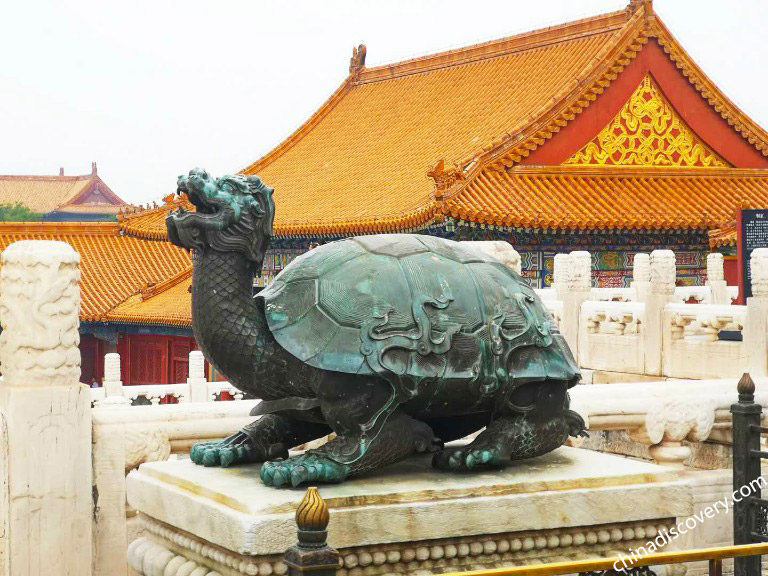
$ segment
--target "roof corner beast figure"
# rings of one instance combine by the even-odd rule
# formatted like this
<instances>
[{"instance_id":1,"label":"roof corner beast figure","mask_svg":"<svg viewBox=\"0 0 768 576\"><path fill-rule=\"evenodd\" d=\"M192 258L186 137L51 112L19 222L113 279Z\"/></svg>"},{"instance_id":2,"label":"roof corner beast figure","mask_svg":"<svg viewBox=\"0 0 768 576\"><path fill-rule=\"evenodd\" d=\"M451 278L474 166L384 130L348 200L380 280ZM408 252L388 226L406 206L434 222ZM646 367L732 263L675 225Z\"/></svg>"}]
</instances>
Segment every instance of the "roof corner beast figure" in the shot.
<instances>
[{"instance_id":1,"label":"roof corner beast figure","mask_svg":"<svg viewBox=\"0 0 768 576\"><path fill-rule=\"evenodd\" d=\"M326 244L297 258L257 298L251 298L254 274L258 274L271 237L275 210L271 190L258 177L226 176L216 180L199 168L179 178L178 191L186 194L197 211L176 210L166 220L170 241L195 252L192 301L194 333L206 357L238 388L263 400L252 413L262 416L240 432L220 442L198 444L190 451L193 462L209 466L263 461L260 474L264 484L279 486L316 482L338 482L400 460L416 452L434 451L433 466L445 470L468 470L503 466L511 460L535 457L563 445L567 438L584 434L584 421L569 408L568 388L579 382L580 374L570 352L533 290L513 271L491 257L458 243L424 235L393 234L356 237ZM288 457L288 449L333 432L337 438L303 455ZM485 428L468 446L443 448L443 443Z\"/></svg>"}]
</instances>

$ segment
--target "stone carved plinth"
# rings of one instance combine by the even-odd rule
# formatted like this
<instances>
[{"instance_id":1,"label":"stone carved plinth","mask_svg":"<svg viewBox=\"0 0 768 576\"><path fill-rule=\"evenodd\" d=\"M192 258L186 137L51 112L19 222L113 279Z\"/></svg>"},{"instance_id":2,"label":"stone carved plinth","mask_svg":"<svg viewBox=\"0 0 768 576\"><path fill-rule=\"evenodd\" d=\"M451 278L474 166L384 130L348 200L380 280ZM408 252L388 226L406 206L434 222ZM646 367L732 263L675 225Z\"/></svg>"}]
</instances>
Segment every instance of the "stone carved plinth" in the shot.
<instances>
[{"instance_id":1,"label":"stone carved plinth","mask_svg":"<svg viewBox=\"0 0 768 576\"><path fill-rule=\"evenodd\" d=\"M67 243L47 241L22 241L11 244L2 254L2 271L0 275L0 319L3 329L0 339L0 363L6 383L22 383L26 386L42 386L77 383L80 377L79 322L80 293L79 288L79 256Z\"/></svg>"},{"instance_id":2,"label":"stone carved plinth","mask_svg":"<svg viewBox=\"0 0 768 576\"><path fill-rule=\"evenodd\" d=\"M341 485L320 486L320 492L331 511L327 542L341 553L341 575L359 575L432 573L610 555L640 545L693 510L690 487L660 466L585 450L562 448L553 453L498 471L466 475L437 473L429 466L429 457L416 457L385 469L368 478L353 479ZM139 511L146 535L129 545L128 562L138 574L262 575L285 575L284 552L296 543L295 511L304 494L304 490L275 490L259 483L257 465L223 469L197 467L187 460L144 464L127 479L128 502Z\"/></svg>"},{"instance_id":3,"label":"stone carved plinth","mask_svg":"<svg viewBox=\"0 0 768 576\"><path fill-rule=\"evenodd\" d=\"M87 576L91 574L91 530L93 498L91 487L91 429L89 388L80 383L79 320L79 256L67 243L46 241L23 241L12 244L3 252L0 276L0 360L3 376L0 386L0 542L0 574L40 576L53 574Z\"/></svg>"}]
</instances>

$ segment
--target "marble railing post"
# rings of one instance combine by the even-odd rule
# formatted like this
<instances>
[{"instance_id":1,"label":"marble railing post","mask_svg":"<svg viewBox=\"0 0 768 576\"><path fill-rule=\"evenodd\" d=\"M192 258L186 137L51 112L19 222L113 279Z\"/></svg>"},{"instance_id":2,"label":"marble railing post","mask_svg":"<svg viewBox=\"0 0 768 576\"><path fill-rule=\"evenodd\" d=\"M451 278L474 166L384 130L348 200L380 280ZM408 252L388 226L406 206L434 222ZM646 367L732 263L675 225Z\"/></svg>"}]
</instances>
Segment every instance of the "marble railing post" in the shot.
<instances>
[{"instance_id":1,"label":"marble railing post","mask_svg":"<svg viewBox=\"0 0 768 576\"><path fill-rule=\"evenodd\" d=\"M80 383L79 320L80 299L79 282L79 256L67 243L50 241L21 241L10 245L2 254L2 268L0 272L0 361L4 378L0 385L0 430L4 431L5 461L0 467L5 473L0 482L4 492L0 508L5 530L0 533L0 560L6 574L25 576L61 575L88 576L92 573L92 522L91 413L89 388Z\"/></svg>"},{"instance_id":2,"label":"marble railing post","mask_svg":"<svg viewBox=\"0 0 768 576\"><path fill-rule=\"evenodd\" d=\"M752 252L750 260L752 291L752 296L746 299L747 313L743 333L743 339L747 353L748 371L755 377L768 375L768 248L758 248Z\"/></svg>"},{"instance_id":3,"label":"marble railing post","mask_svg":"<svg viewBox=\"0 0 768 576\"><path fill-rule=\"evenodd\" d=\"M663 363L663 319L665 306L672 301L674 295L676 276L676 258L674 252L670 250L654 250L650 256L650 287L644 299L645 307L645 325L644 334L645 360L645 374L661 376Z\"/></svg>"},{"instance_id":4,"label":"marble railing post","mask_svg":"<svg viewBox=\"0 0 768 576\"><path fill-rule=\"evenodd\" d=\"M115 396L123 397L123 387L121 379L121 359L119 353L107 353L104 358L104 378L103 385L106 397Z\"/></svg>"},{"instance_id":5,"label":"marble railing post","mask_svg":"<svg viewBox=\"0 0 768 576\"><path fill-rule=\"evenodd\" d=\"M460 243L473 249L478 250L495 258L505 265L519 274L522 272L522 266L520 254L516 251L512 245L507 242L502 240L496 241L461 241Z\"/></svg>"},{"instance_id":6,"label":"marble railing post","mask_svg":"<svg viewBox=\"0 0 768 576\"><path fill-rule=\"evenodd\" d=\"M723 255L719 253L710 253L707 257L707 280L706 285L710 288L711 294L711 304L718 304L727 305L731 303L727 288L727 284L725 280L724 273Z\"/></svg>"},{"instance_id":7,"label":"marble railing post","mask_svg":"<svg viewBox=\"0 0 768 576\"><path fill-rule=\"evenodd\" d=\"M646 297L650 290L650 258L649 254L643 253L638 253L634 255L633 264L633 278L631 286L635 291L635 297L636 301L645 301Z\"/></svg>"},{"instance_id":8,"label":"marble railing post","mask_svg":"<svg viewBox=\"0 0 768 576\"><path fill-rule=\"evenodd\" d=\"M578 358L578 339L580 312L582 303L590 299L592 286L591 281L591 254L586 251L574 251L569 254L567 260L561 259L561 262L568 262L567 279L565 283L565 291L558 287L558 297L563 303L563 310L561 322L561 331L575 358Z\"/></svg>"},{"instance_id":9,"label":"marble railing post","mask_svg":"<svg viewBox=\"0 0 768 576\"><path fill-rule=\"evenodd\" d=\"M189 386L189 402L206 402L209 400L208 393L208 384L205 372L205 360L202 352L198 350L189 352L189 372L187 382Z\"/></svg>"},{"instance_id":10,"label":"marble railing post","mask_svg":"<svg viewBox=\"0 0 768 576\"><path fill-rule=\"evenodd\" d=\"M556 292L558 300L563 300L568 288L568 283L570 275L570 267L571 259L569 254L559 253L554 256L553 267L553 282L552 286Z\"/></svg>"}]
</instances>

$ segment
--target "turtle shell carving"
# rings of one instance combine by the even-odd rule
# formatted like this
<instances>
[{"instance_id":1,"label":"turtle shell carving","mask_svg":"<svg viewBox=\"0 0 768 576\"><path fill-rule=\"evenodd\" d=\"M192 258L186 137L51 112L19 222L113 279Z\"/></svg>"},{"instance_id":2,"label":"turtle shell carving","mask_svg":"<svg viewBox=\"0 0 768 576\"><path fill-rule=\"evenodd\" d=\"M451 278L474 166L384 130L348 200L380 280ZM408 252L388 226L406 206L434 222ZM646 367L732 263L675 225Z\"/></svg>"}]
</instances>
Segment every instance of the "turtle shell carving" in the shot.
<instances>
[{"instance_id":1,"label":"turtle shell carving","mask_svg":"<svg viewBox=\"0 0 768 576\"><path fill-rule=\"evenodd\" d=\"M291 354L310 365L324 370L365 375L378 374L393 384L400 402L418 396L426 381L434 393L436 380L467 381L482 395L495 393L507 384L560 379L574 385L579 379L578 368L547 310L527 283L515 272L492 257L452 241L424 235L387 234L352 238L325 244L298 257L278 275L273 283L256 297L263 305L268 325L277 342Z\"/></svg>"}]
</instances>

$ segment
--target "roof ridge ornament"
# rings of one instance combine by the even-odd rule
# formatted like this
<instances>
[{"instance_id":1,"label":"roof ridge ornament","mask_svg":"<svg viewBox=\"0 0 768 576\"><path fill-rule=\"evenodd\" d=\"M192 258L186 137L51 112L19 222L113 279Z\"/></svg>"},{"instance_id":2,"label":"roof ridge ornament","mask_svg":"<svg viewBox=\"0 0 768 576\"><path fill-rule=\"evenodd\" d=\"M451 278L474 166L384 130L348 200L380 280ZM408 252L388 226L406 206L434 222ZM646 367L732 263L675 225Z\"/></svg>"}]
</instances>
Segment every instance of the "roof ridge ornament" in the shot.
<instances>
[{"instance_id":1,"label":"roof ridge ornament","mask_svg":"<svg viewBox=\"0 0 768 576\"><path fill-rule=\"evenodd\" d=\"M642 8L644 9L646 15L653 13L653 0L630 0L626 10L628 18L632 16Z\"/></svg>"},{"instance_id":2,"label":"roof ridge ornament","mask_svg":"<svg viewBox=\"0 0 768 576\"><path fill-rule=\"evenodd\" d=\"M366 45L361 43L357 48L353 48L353 54L350 60L349 73L355 78L357 78L362 70L365 66L365 62L367 50Z\"/></svg>"},{"instance_id":3,"label":"roof ridge ornament","mask_svg":"<svg viewBox=\"0 0 768 576\"><path fill-rule=\"evenodd\" d=\"M445 159L440 159L435 166L428 171L427 175L433 179L435 184L435 198L439 200L443 198L444 194L456 183L465 179L465 175L461 169L455 164L447 169L445 167Z\"/></svg>"}]
</instances>

